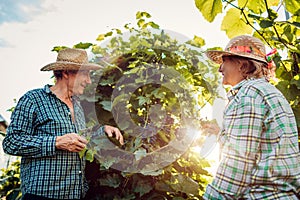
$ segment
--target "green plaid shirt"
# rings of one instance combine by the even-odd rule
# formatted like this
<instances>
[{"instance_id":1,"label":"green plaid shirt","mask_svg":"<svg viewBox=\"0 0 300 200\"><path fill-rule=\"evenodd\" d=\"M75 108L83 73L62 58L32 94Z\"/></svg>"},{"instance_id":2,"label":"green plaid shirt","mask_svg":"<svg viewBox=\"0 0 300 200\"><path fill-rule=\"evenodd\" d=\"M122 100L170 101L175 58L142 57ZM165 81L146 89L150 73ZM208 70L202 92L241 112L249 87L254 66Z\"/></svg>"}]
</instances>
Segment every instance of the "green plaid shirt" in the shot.
<instances>
[{"instance_id":1,"label":"green plaid shirt","mask_svg":"<svg viewBox=\"0 0 300 200\"><path fill-rule=\"evenodd\" d=\"M56 97L51 91L47 84L43 89L37 89L27 92L19 101L12 115L11 122L7 130L7 134L3 142L3 148L6 153L13 155L22 156L21 163L21 188L23 194L28 193L56 199L80 199L86 192L88 188L84 177L85 161L79 157L79 153L75 153L56 149L55 144L56 136L59 136L85 129L85 120L83 111L77 98L73 98L73 102L75 118L75 123L72 122L70 111L66 104ZM96 130L97 134L103 134L103 126L100 129Z\"/></svg>"},{"instance_id":2,"label":"green plaid shirt","mask_svg":"<svg viewBox=\"0 0 300 200\"><path fill-rule=\"evenodd\" d=\"M212 184L208 185L204 195L204 199L291 199L298 199L296 195L300 193L300 156L299 152L297 127L293 113L289 104L282 94L273 86L264 79L250 79L241 82L232 88L228 95L229 102L224 112L223 127L219 137L219 141L221 148L221 160Z\"/></svg>"}]
</instances>

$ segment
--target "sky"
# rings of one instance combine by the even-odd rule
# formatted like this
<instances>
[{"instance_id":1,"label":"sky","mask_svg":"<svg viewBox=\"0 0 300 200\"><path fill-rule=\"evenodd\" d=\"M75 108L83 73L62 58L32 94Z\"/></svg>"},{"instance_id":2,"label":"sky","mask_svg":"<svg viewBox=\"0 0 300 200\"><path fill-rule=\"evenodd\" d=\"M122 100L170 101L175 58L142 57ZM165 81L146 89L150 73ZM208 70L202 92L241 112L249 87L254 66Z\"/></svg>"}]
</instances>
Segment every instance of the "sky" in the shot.
<instances>
[{"instance_id":1,"label":"sky","mask_svg":"<svg viewBox=\"0 0 300 200\"><path fill-rule=\"evenodd\" d=\"M228 39L224 32L220 31L220 27L222 16L218 16L215 22L209 24L195 6L194 0L80 0L0 0L0 57L1 63L0 84L2 89L0 99L0 113L9 123L11 113L6 110L16 105L13 99L18 99L29 90L42 87L46 84L52 83L51 76L52 72L41 72L40 70L43 66L56 60L57 53L51 51L54 46L67 46L71 47L80 42L88 42L95 43L98 35L109 31L113 28L117 28L121 29L127 23L135 23L135 15L137 11L146 11L152 15L152 21L160 25L161 29L167 29L181 34L191 39L196 35L205 39L207 48L217 46L224 47L228 41Z\"/></svg>"}]
</instances>

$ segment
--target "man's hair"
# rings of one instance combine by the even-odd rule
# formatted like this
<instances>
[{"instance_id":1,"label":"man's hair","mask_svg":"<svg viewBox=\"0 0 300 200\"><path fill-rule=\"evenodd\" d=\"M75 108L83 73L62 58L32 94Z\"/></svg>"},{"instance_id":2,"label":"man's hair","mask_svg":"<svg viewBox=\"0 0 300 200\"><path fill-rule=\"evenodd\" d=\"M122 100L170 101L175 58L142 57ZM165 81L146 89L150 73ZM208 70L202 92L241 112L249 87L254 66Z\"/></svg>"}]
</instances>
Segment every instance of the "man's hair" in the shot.
<instances>
[{"instance_id":1,"label":"man's hair","mask_svg":"<svg viewBox=\"0 0 300 200\"><path fill-rule=\"evenodd\" d=\"M57 70L53 71L53 74L56 80L62 79L62 70Z\"/></svg>"},{"instance_id":2,"label":"man's hair","mask_svg":"<svg viewBox=\"0 0 300 200\"><path fill-rule=\"evenodd\" d=\"M262 62L252 59L242 57L238 56L227 56L225 57L229 59L233 62L237 63L240 67L240 69L244 78L248 79L249 78L260 78L264 77L268 80L270 79L272 75L271 72L272 69L268 69L268 65L266 63Z\"/></svg>"},{"instance_id":3,"label":"man's hair","mask_svg":"<svg viewBox=\"0 0 300 200\"><path fill-rule=\"evenodd\" d=\"M56 70L52 72L54 73L53 74L56 80L62 79L63 75L63 72L65 71L66 73L75 74L79 71L76 70Z\"/></svg>"}]
</instances>

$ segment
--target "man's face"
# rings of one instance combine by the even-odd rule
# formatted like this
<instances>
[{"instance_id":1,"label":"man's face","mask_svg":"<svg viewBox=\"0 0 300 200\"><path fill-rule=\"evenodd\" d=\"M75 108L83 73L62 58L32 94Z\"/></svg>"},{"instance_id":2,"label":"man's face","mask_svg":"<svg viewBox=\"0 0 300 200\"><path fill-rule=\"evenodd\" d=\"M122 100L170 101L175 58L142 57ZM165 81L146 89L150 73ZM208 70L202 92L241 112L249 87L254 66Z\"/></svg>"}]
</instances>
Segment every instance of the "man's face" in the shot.
<instances>
[{"instance_id":1,"label":"man's face","mask_svg":"<svg viewBox=\"0 0 300 200\"><path fill-rule=\"evenodd\" d=\"M80 70L74 73L70 73L69 76L69 88L73 88L71 90L73 95L79 95L83 94L84 90L87 86L87 85L91 84L90 74L90 70Z\"/></svg>"}]
</instances>

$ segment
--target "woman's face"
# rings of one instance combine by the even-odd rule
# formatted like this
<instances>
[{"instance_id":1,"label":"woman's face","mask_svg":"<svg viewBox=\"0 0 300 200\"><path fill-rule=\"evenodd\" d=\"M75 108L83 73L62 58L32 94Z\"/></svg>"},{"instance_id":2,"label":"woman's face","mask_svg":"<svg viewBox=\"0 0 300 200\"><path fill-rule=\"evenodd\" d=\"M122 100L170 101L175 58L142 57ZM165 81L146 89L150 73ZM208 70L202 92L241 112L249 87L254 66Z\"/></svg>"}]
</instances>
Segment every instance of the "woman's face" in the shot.
<instances>
[{"instance_id":1,"label":"woman's face","mask_svg":"<svg viewBox=\"0 0 300 200\"><path fill-rule=\"evenodd\" d=\"M223 57L223 63L220 65L219 70L223 77L223 82L222 80L223 85L229 85L233 86L244 80L244 78L240 69L240 63L233 59L237 59L235 58L230 59L229 57Z\"/></svg>"}]
</instances>

